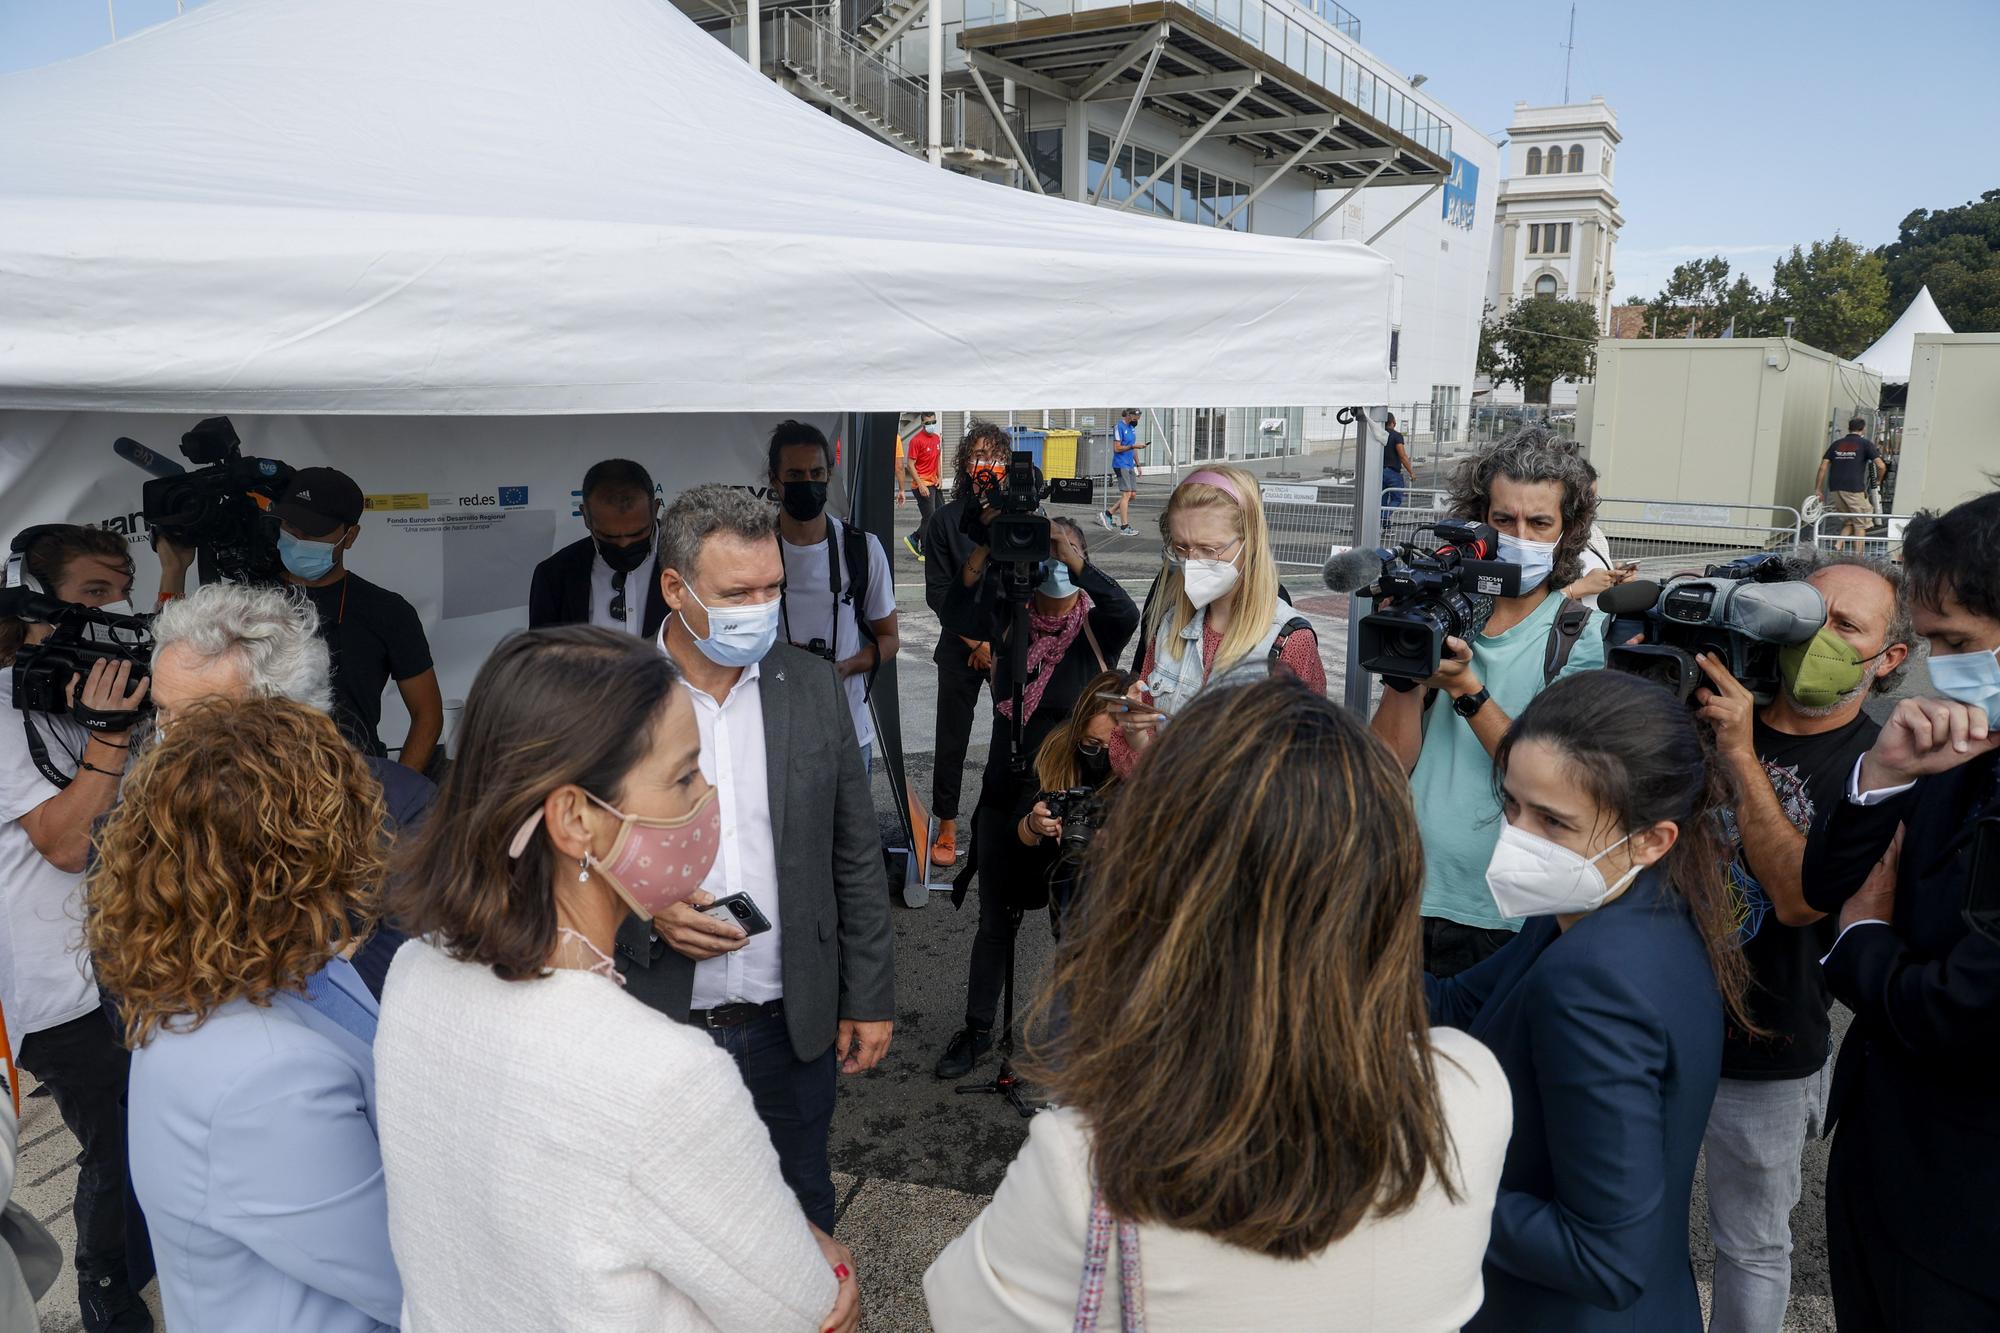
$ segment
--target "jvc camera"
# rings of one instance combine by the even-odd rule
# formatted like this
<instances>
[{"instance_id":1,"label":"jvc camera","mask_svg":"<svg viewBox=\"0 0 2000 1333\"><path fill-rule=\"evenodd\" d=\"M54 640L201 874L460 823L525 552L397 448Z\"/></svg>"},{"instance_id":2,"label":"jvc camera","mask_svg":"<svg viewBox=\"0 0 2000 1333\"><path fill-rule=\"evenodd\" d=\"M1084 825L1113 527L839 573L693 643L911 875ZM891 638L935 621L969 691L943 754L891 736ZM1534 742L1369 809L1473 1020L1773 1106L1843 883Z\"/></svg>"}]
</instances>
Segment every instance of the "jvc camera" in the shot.
<instances>
[{"instance_id":1,"label":"jvc camera","mask_svg":"<svg viewBox=\"0 0 2000 1333\"><path fill-rule=\"evenodd\" d=\"M272 585L282 582L282 565L277 552L278 522L255 497L274 503L293 474L291 466L277 460L242 456L239 436L226 416L204 419L182 437L181 452L196 468L191 472L125 436L115 442L114 451L155 475L142 488L142 513L148 524L173 543L199 549L204 583L215 576L231 582Z\"/></svg>"},{"instance_id":2,"label":"jvc camera","mask_svg":"<svg viewBox=\"0 0 2000 1333\"><path fill-rule=\"evenodd\" d=\"M1768 702L1780 688L1780 650L1785 646L1810 641L1827 620L1824 601L1812 585L1793 579L1781 555L1763 553L1708 567L1703 577L1681 576L1660 585L1635 584L1601 595L1600 606L1615 612L1625 609L1619 592L1645 594L1658 587L1657 599L1642 615L1644 643L1627 644L1626 626L1615 620L1608 666L1660 682L1685 702L1707 681L1694 656L1704 653L1720 658L1734 678L1751 691L1759 703Z\"/></svg>"},{"instance_id":3,"label":"jvc camera","mask_svg":"<svg viewBox=\"0 0 2000 1333\"><path fill-rule=\"evenodd\" d=\"M1412 543L1380 553L1383 563L1379 579L1358 594L1374 599L1376 609L1359 622L1359 660L1365 670L1387 677L1421 682L1437 673L1448 636L1468 640L1481 630L1491 614L1494 598L1519 595L1520 565L1491 558L1498 548L1498 533L1487 523L1444 519L1429 526L1437 541L1433 544Z\"/></svg>"},{"instance_id":4,"label":"jvc camera","mask_svg":"<svg viewBox=\"0 0 2000 1333\"><path fill-rule=\"evenodd\" d=\"M49 637L38 644L21 646L14 657L12 685L14 707L20 711L57 715L69 713L68 687L73 678L86 677L98 661L131 662L130 680L135 683L147 674L151 656L150 617L114 613L30 593L25 588L0 591L0 615L55 627Z\"/></svg>"},{"instance_id":5,"label":"jvc camera","mask_svg":"<svg viewBox=\"0 0 2000 1333\"><path fill-rule=\"evenodd\" d=\"M1097 831L1103 827L1107 812L1106 800L1097 789L1085 785L1062 790L1041 792L1037 799L1048 807L1052 817L1061 823L1060 847L1062 859L1072 862L1081 860Z\"/></svg>"},{"instance_id":6,"label":"jvc camera","mask_svg":"<svg viewBox=\"0 0 2000 1333\"><path fill-rule=\"evenodd\" d=\"M1060 479L1044 483L1029 451L1014 451L1006 467L976 466L970 472L975 505L1000 511L990 523L990 551L994 560L1015 567L1038 565L1052 558L1049 518L1038 511L1044 497L1059 503L1091 504L1095 491L1090 479Z\"/></svg>"}]
</instances>

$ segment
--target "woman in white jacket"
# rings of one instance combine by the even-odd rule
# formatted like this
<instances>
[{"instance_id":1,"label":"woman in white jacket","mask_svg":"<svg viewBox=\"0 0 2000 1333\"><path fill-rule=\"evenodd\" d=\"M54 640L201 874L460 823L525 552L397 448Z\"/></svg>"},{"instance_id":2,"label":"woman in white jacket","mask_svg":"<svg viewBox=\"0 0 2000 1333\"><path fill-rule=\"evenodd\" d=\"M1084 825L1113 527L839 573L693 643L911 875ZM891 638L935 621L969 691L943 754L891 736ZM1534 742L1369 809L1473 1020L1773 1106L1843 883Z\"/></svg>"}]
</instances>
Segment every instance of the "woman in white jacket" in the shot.
<instances>
[{"instance_id":1,"label":"woman in white jacket","mask_svg":"<svg viewBox=\"0 0 2000 1333\"><path fill-rule=\"evenodd\" d=\"M414 938L399 951L387 979L375 1051L391 1242L404 1283L404 1333L488 1333L499 1328L615 1333L631 1330L852 1331L859 1317L851 1254L806 1222L733 1062L702 1034L626 997L611 955L625 914L655 915L692 895L715 857L721 831L714 790L702 776L693 705L671 662L650 644L601 629L534 630L504 642L483 667L466 701L456 762L401 874L391 909Z\"/></svg>"},{"instance_id":2,"label":"woman in white jacket","mask_svg":"<svg viewBox=\"0 0 2000 1333\"><path fill-rule=\"evenodd\" d=\"M1363 724L1295 678L1207 690L1177 715L1139 764L1090 852L1077 893L1077 921L1058 958L1049 998L1065 1027L1039 1071L1062 1109L1040 1115L989 1207L929 1268L924 1289L939 1333L1104 1327L1170 1329L1455 1330L1479 1309L1489 1221L1512 1119L1507 1085L1493 1056L1462 1032L1428 1027L1419 961L1420 841L1403 774ZM1187 775L1202 775L1202 793L1191 797Z\"/></svg>"}]
</instances>

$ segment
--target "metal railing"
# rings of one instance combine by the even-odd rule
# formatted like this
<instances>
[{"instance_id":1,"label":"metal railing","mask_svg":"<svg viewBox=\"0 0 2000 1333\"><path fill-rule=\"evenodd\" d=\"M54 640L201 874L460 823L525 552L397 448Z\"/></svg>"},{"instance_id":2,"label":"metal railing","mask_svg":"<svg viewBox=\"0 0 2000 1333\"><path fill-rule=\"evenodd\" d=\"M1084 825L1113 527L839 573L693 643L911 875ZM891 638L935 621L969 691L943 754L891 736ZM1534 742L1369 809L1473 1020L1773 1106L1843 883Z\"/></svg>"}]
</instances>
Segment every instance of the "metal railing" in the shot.
<instances>
[{"instance_id":1,"label":"metal railing","mask_svg":"<svg viewBox=\"0 0 2000 1333\"><path fill-rule=\"evenodd\" d=\"M928 142L927 88L924 78L882 54L868 52L856 39L798 11L781 11L767 17L764 47L767 74L787 70L836 94L873 119L914 153L923 153ZM977 152L1002 161L1013 158L1004 132L982 99L959 90L944 94L942 136L946 149ZM1018 120L1014 126L1017 137L1025 131Z\"/></svg>"},{"instance_id":2,"label":"metal railing","mask_svg":"<svg viewBox=\"0 0 2000 1333\"><path fill-rule=\"evenodd\" d=\"M1271 482L1261 484L1266 527L1275 560L1280 566L1319 569L1333 552L1355 545L1357 529L1356 489L1351 478L1299 483ZM1415 540L1419 532L1445 514L1446 492L1424 488L1404 488L1395 493L1396 504L1382 507L1384 545L1397 545Z\"/></svg>"},{"instance_id":3,"label":"metal railing","mask_svg":"<svg viewBox=\"0 0 2000 1333\"><path fill-rule=\"evenodd\" d=\"M1809 531L1797 509L1789 506L1621 497L1606 497L1600 497L1597 526L1608 541L1614 561L1638 561L1643 576L1652 578L1702 570L1707 564L1726 562L1744 555L1792 548L1807 538Z\"/></svg>"},{"instance_id":4,"label":"metal railing","mask_svg":"<svg viewBox=\"0 0 2000 1333\"><path fill-rule=\"evenodd\" d=\"M1902 514L1850 514L1827 510L1818 515L1812 526L1811 544L1820 549L1855 552L1879 559L1895 559L1900 551L1906 527L1912 515ZM1851 535L1846 530L1850 524L1857 524L1865 530L1861 535Z\"/></svg>"},{"instance_id":5,"label":"metal railing","mask_svg":"<svg viewBox=\"0 0 2000 1333\"><path fill-rule=\"evenodd\" d=\"M1190 7L1308 81L1332 93L1380 123L1441 156L1451 153L1450 123L1405 91L1406 84L1358 59L1345 44L1357 40L1358 20L1332 0L1292 3L1288 0L1184 0ZM965 20L968 29L1014 21L1005 0L967 0ZM1128 0L1036 0L1046 14L1061 15L1126 9Z\"/></svg>"}]
</instances>

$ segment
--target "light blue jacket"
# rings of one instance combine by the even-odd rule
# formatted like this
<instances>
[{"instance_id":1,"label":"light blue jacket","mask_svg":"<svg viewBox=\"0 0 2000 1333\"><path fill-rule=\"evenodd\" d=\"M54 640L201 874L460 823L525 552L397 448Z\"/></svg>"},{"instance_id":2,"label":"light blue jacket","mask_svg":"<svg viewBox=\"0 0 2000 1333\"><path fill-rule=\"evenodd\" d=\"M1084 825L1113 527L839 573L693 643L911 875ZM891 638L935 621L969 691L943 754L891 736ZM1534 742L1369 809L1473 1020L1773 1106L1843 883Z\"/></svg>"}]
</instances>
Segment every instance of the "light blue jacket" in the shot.
<instances>
[{"instance_id":1,"label":"light blue jacket","mask_svg":"<svg viewBox=\"0 0 2000 1333\"><path fill-rule=\"evenodd\" d=\"M131 1058L129 1130L133 1185L150 1224L168 1327L206 1333L382 1333L398 1325L402 1293L388 1238L386 1193L376 1131L372 1040L377 1004L349 963L337 960L312 979L316 1000L280 993L265 1007L232 1000L192 1031L159 1031Z\"/></svg>"}]
</instances>

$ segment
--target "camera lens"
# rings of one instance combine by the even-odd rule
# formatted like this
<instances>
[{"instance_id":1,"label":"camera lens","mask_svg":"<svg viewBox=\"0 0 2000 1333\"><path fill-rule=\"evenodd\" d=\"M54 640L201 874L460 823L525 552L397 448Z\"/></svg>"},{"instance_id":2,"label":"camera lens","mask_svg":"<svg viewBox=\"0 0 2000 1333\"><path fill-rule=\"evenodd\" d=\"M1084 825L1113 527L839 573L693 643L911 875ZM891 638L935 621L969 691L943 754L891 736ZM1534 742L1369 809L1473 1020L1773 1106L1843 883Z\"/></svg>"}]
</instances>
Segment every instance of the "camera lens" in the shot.
<instances>
[{"instance_id":1,"label":"camera lens","mask_svg":"<svg viewBox=\"0 0 2000 1333\"><path fill-rule=\"evenodd\" d=\"M748 914L747 905L739 901L731 901L730 906L732 914L739 918L747 918Z\"/></svg>"}]
</instances>

